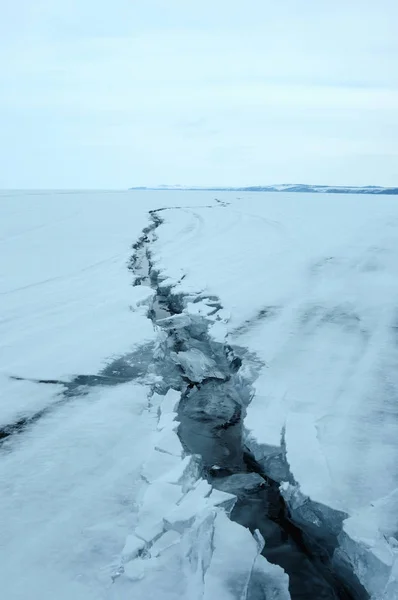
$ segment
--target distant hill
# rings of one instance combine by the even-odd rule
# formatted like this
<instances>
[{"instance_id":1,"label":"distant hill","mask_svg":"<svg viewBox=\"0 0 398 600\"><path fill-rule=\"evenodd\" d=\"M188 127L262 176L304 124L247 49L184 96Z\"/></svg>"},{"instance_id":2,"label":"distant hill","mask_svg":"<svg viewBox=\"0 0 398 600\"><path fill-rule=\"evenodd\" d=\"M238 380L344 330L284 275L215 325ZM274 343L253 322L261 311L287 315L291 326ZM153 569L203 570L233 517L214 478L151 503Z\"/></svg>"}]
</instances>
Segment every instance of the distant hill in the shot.
<instances>
[{"instance_id":1,"label":"distant hill","mask_svg":"<svg viewBox=\"0 0 398 600\"><path fill-rule=\"evenodd\" d=\"M212 191L257 192L287 192L310 193L328 193L351 194L395 195L398 195L398 187L392 187L366 186L362 187L344 186L330 186L297 184L283 184L281 185L259 186L235 187L205 187L195 186L165 185L154 187L133 187L128 189L133 190L153 190L164 191L168 190L179 191Z\"/></svg>"}]
</instances>

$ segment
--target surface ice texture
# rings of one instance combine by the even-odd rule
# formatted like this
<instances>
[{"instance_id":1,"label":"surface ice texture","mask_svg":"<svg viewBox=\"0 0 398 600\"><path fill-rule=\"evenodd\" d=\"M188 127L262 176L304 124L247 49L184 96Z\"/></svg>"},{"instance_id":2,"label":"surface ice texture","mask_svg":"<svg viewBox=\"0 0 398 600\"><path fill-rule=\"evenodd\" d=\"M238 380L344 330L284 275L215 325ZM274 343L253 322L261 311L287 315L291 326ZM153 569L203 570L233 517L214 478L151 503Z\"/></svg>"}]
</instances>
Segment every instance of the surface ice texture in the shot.
<instances>
[{"instance_id":1,"label":"surface ice texture","mask_svg":"<svg viewBox=\"0 0 398 600\"><path fill-rule=\"evenodd\" d=\"M261 561L250 533L227 519L232 500L203 490L195 460L184 456L176 438L176 418L179 399L173 391L163 405L151 405L153 374L146 374L145 364L155 356L161 361L160 333L147 316L154 292L146 286L132 286L133 274L126 268L135 243L148 223L148 210L182 204L185 210L171 209L159 213L163 221L151 246L153 267L176 297L188 296L184 313L163 321L164 330L183 329L195 316L209 320L212 339L243 348L256 357L259 372L245 419L245 442L260 463L280 484L290 476L289 502L303 498L345 517L339 540L341 555L351 561L359 578L375 599L394 600L397 594L397 557L398 361L398 206L393 196L217 193L228 205L215 204L212 192L0 193L0 429L37 417L21 434L8 436L0 461L2 533L0 564L3 597L48 600L56 595L59 600L105 600L133 596L150 598L155 585L158 598L203 598L215 594L230 599L231 589L261 591L261 572L267 571L276 588L274 599L286 599L284 572ZM197 349L175 353L174 359L189 381L200 382L207 377L222 382L215 363ZM82 394L68 395L68 384L106 372L106 386L96 382ZM213 311L212 298L218 298L223 310ZM164 498L164 512L157 509L155 499ZM119 362L134 354L133 366ZM190 499L194 493L199 508L196 514ZM247 578L248 564L257 577ZM240 546L239 563L232 546ZM217 542L209 551L209 539Z\"/></svg>"}]
</instances>

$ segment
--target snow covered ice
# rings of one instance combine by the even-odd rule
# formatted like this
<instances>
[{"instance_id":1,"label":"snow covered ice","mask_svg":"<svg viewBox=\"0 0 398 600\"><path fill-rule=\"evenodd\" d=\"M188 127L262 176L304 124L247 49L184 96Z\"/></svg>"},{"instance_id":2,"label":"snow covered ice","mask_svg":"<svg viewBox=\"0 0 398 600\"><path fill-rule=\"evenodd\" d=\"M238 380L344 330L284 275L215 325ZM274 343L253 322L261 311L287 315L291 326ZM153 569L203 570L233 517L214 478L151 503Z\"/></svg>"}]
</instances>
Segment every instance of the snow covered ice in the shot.
<instances>
[{"instance_id":1,"label":"snow covered ice","mask_svg":"<svg viewBox=\"0 0 398 600\"><path fill-rule=\"evenodd\" d=\"M265 473L280 483L287 481L296 486L307 506L309 500L316 506L326 543L336 532L335 521L340 519L339 543L346 559L368 592L375 597L394 598L396 529L393 518L381 533L377 524L381 508L389 497L390 513L396 515L397 507L391 496L397 488L398 429L397 380L395 365L397 360L398 208L393 199L381 196L375 201L368 197L323 195L316 196L241 194L239 199L232 193L218 196L230 204L224 207L168 211L155 243L155 267L169 279L182 270L187 275L174 286L174 293L216 295L231 318L214 326L216 338L225 337L232 346L242 346L253 352L264 366L253 384L255 392L245 418L246 443ZM367 518L359 514L372 514L373 528L360 532ZM379 560L379 544L384 545L389 560Z\"/></svg>"},{"instance_id":2,"label":"snow covered ice","mask_svg":"<svg viewBox=\"0 0 398 600\"><path fill-rule=\"evenodd\" d=\"M329 554L334 571L359 580L364 594L375 600L395 600L398 593L398 424L397 385L398 209L392 196L220 193L202 191L109 193L1 193L0 198L0 434L0 513L1 517L0 566L3 596L9 600L154 598L288 600L289 577L281 567L266 560L272 539L238 523L246 517L244 502L254 508L258 493L266 495L268 486L286 502L293 523ZM140 270L130 263L134 251L147 261ZM243 471L245 452L256 465L256 470ZM160 217L145 237L154 213ZM262 516L252 507L251 521Z\"/></svg>"},{"instance_id":3,"label":"snow covered ice","mask_svg":"<svg viewBox=\"0 0 398 600\"><path fill-rule=\"evenodd\" d=\"M154 598L245 598L255 566L257 585L269 585L275 598L287 596L288 579L281 569L268 564L251 532L228 519L236 497L213 488L201 477L200 458L185 454L176 432L180 393L171 389L165 393L153 392L163 379L151 368L162 333L148 317L155 293L147 286L132 286L134 275L128 268L134 245L148 223L148 211L170 204L173 196L99 193L2 193L0 228L1 246L0 397L1 445L0 466L0 512L1 516L0 567L3 597L9 600L89 599ZM176 361L207 376L217 375L212 362L201 356L195 367L184 355ZM196 204L197 198L189 198L187 204Z\"/></svg>"}]
</instances>

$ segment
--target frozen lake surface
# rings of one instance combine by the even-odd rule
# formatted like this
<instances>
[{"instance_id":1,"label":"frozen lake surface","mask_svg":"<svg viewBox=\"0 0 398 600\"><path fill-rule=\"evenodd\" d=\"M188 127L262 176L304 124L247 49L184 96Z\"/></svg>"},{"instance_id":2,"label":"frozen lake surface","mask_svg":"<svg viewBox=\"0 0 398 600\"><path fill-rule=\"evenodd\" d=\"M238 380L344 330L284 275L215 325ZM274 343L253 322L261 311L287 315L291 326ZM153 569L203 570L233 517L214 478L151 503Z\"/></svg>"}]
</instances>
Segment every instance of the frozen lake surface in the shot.
<instances>
[{"instance_id":1,"label":"frozen lake surface","mask_svg":"<svg viewBox=\"0 0 398 600\"><path fill-rule=\"evenodd\" d=\"M398 597L398 401L398 206L393 196L168 191L164 192L0 192L0 511L1 518L0 569L4 597L11 600L156 598L160 600L234 598L285 600L291 598L368 598L392 600Z\"/></svg>"}]
</instances>

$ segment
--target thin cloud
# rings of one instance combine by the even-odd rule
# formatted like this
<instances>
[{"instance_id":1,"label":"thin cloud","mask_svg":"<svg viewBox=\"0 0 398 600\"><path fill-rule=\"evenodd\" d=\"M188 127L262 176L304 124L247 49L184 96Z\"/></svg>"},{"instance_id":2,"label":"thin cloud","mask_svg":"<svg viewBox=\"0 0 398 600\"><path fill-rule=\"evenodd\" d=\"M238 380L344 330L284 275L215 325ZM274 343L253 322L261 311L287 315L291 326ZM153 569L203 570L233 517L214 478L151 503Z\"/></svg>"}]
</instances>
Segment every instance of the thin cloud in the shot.
<instances>
[{"instance_id":1,"label":"thin cloud","mask_svg":"<svg viewBox=\"0 0 398 600\"><path fill-rule=\"evenodd\" d=\"M194 6L180 0L135 2L129 0L73 2L16 0L12 5L2 0L3 17L0 26L0 87L0 125L2 133L0 187L128 187L131 183L152 185L161 182L234 185L291 181L325 182L335 184L367 184L396 185L398 181L398 42L395 30L398 8L391 0L323 3L286 0L281 4L266 0L205 2Z\"/></svg>"}]
</instances>

